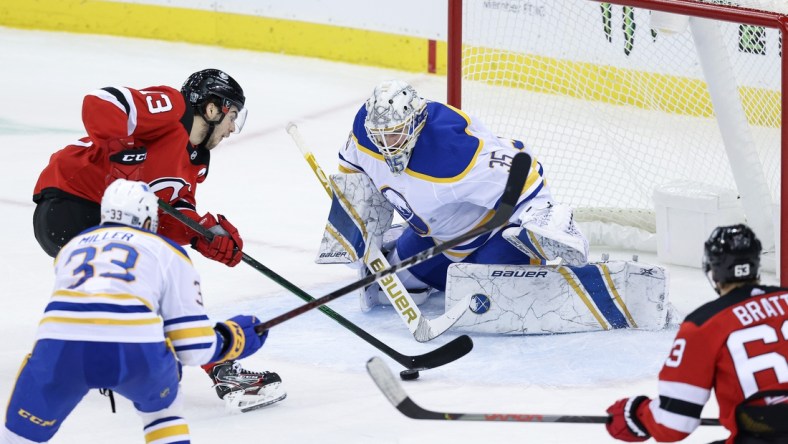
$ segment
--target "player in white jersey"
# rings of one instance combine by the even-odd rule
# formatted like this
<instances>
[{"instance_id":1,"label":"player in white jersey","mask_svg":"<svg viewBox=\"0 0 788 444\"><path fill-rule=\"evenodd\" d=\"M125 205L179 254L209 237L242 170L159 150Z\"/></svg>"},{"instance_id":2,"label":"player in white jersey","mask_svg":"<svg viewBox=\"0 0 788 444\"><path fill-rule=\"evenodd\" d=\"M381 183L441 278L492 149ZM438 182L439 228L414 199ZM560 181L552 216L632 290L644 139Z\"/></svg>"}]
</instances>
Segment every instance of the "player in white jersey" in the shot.
<instances>
[{"instance_id":1,"label":"player in white jersey","mask_svg":"<svg viewBox=\"0 0 788 444\"><path fill-rule=\"evenodd\" d=\"M240 359L256 352L265 342L268 332L257 333L254 328L261 323L255 316L240 315L214 325L206 315L200 291L200 279L185 251L172 241L155 233L158 224L157 199L145 183L119 179L106 188L101 205L101 225L86 230L75 237L60 251L55 261L55 287L39 326L34 350L26 359L19 374L8 405L5 426L0 433L0 443L46 442L54 436L65 419L91 388L107 388L131 400L143 420L146 443L189 443L188 427L182 416L182 397L179 390L180 364L195 365ZM268 396L269 403L283 398L279 376L269 372L266 383L255 388L256 394ZM237 396L249 396L242 389Z\"/></svg>"},{"instance_id":2,"label":"player in white jersey","mask_svg":"<svg viewBox=\"0 0 788 444\"><path fill-rule=\"evenodd\" d=\"M348 141L339 153L340 173L365 173L408 224L389 255L389 261L393 263L471 230L490 218L501 199L513 155L524 150L534 160L516 209L507 227L479 237L400 273L399 277L410 291L428 287L445 290L447 268L453 262L492 264L536 264L560 258L568 265L583 265L587 262L588 242L573 222L571 209L554 201L545 180L543 166L536 158L531 148L517 140L498 138L478 120L451 106L423 99L406 81L384 81L376 87L372 95L356 114Z\"/></svg>"}]
</instances>

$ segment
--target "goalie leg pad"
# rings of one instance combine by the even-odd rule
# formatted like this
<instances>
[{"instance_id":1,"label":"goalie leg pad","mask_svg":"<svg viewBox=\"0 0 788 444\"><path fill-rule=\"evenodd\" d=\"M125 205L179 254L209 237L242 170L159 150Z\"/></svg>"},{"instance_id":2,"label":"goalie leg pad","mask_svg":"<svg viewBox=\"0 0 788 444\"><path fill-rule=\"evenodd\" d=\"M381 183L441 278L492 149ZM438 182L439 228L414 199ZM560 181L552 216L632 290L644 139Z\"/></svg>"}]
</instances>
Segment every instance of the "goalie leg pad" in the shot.
<instances>
[{"instance_id":1,"label":"goalie leg pad","mask_svg":"<svg viewBox=\"0 0 788 444\"><path fill-rule=\"evenodd\" d=\"M366 174L335 174L330 176L333 193L333 200L327 223L320 247L316 263L339 263L348 264L361 261L365 257L370 245L381 246L383 234L391 225L393 217L393 207L377 189Z\"/></svg>"},{"instance_id":2,"label":"goalie leg pad","mask_svg":"<svg viewBox=\"0 0 788 444\"><path fill-rule=\"evenodd\" d=\"M596 331L623 328L637 328L647 330L660 330L666 326L668 310L668 280L666 270L657 266L625 261L591 263L582 267L558 266L454 264L449 267L447 280L446 307L472 299L469 309L455 325L455 329L467 332L510 334L536 334Z\"/></svg>"}]
</instances>

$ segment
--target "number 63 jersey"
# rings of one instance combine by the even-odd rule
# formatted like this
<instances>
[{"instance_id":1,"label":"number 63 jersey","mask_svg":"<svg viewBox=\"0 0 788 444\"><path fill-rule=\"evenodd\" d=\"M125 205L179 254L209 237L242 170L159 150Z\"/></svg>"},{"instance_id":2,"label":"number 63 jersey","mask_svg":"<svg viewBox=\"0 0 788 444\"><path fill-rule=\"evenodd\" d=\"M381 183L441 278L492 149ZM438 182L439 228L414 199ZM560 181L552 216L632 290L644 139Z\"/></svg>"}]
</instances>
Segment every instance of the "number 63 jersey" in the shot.
<instances>
[{"instance_id":1,"label":"number 63 jersey","mask_svg":"<svg viewBox=\"0 0 788 444\"><path fill-rule=\"evenodd\" d=\"M735 409L743 401L756 393L775 390L788 391L788 288L746 285L738 288L718 299L704 305L686 317L678 332L669 355L659 375L659 400L652 400L648 408L640 410L644 425L658 441L673 441L681 439L698 427L702 409L714 388L720 411L720 422L736 436L737 430ZM784 397L764 398L765 405L787 402Z\"/></svg>"}]
</instances>

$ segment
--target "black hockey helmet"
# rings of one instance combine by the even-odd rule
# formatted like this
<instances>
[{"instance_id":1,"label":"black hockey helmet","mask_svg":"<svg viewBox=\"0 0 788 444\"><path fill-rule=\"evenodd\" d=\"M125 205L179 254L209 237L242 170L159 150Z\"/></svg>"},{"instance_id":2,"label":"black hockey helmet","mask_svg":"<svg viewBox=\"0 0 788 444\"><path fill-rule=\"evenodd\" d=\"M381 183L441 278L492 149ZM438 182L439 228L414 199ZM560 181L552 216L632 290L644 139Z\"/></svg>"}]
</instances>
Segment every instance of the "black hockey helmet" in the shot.
<instances>
[{"instance_id":1,"label":"black hockey helmet","mask_svg":"<svg viewBox=\"0 0 788 444\"><path fill-rule=\"evenodd\" d=\"M240 132L244 122L246 114L244 93L239 83L223 71L216 69L205 69L194 73L184 82L181 91L187 103L193 107L196 113L208 121L204 114L207 104L218 99L223 116L220 120L213 124L219 123L230 110L230 106L236 106L238 110L238 116L236 120L236 132Z\"/></svg>"},{"instance_id":2,"label":"black hockey helmet","mask_svg":"<svg viewBox=\"0 0 788 444\"><path fill-rule=\"evenodd\" d=\"M702 267L713 286L717 288L717 284L758 280L759 274L761 244L751 229L744 224L716 227L704 245L704 251Z\"/></svg>"}]
</instances>

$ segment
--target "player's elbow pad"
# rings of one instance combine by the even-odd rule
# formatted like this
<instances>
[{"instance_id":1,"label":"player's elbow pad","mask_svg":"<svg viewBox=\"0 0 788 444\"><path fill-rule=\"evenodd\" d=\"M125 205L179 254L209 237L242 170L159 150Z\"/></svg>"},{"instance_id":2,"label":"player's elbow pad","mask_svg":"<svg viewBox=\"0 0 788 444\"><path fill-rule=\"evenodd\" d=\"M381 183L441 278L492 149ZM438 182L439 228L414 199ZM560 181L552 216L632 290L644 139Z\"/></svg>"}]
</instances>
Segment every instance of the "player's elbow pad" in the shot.
<instances>
[{"instance_id":1,"label":"player's elbow pad","mask_svg":"<svg viewBox=\"0 0 788 444\"><path fill-rule=\"evenodd\" d=\"M261 333L255 332L255 326L259 325L260 321L255 316L239 315L224 322L217 323L214 328L216 335L217 342L215 351L211 361L215 363L241 359L254 353L261 348L267 338L268 330Z\"/></svg>"}]
</instances>

